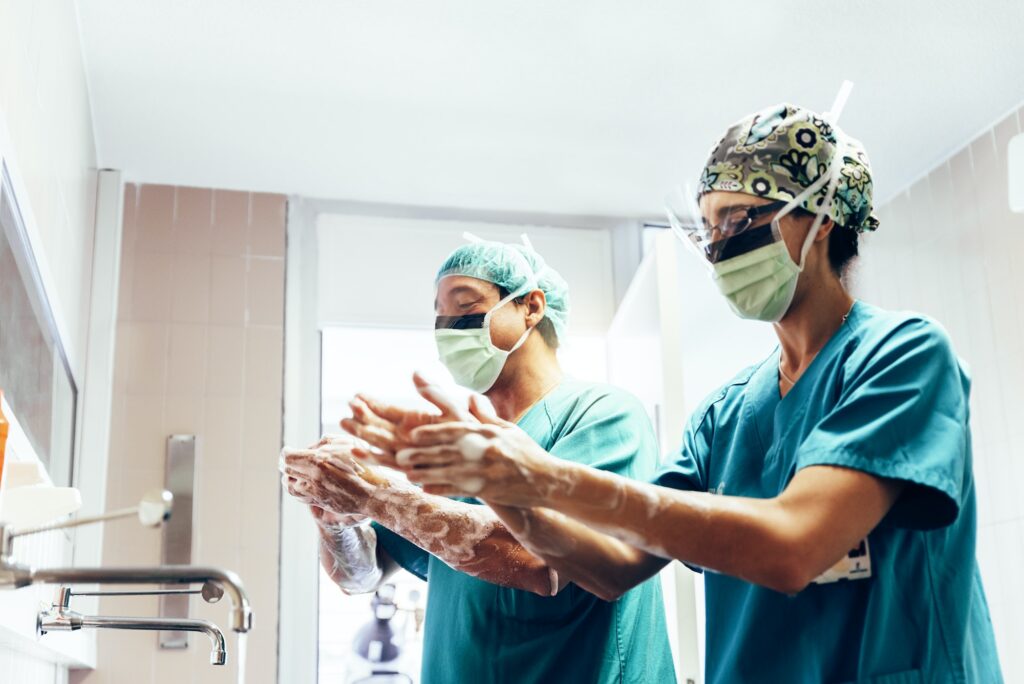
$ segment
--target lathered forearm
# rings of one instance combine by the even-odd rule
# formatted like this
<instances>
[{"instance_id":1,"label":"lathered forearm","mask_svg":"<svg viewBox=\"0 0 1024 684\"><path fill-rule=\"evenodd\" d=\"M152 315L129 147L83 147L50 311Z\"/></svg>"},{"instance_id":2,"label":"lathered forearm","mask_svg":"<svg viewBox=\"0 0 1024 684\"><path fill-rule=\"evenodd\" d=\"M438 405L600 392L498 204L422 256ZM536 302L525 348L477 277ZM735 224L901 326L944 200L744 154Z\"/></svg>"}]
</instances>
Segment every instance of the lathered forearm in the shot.
<instances>
[{"instance_id":1,"label":"lathered forearm","mask_svg":"<svg viewBox=\"0 0 1024 684\"><path fill-rule=\"evenodd\" d=\"M504 586L522 589L542 595L552 595L550 572L543 562L521 546L491 510L484 506L469 504L427 494L415 486L392 481L376 490L366 508L365 513L396 533L432 554L453 568L483 580Z\"/></svg>"},{"instance_id":2,"label":"lathered forearm","mask_svg":"<svg viewBox=\"0 0 1024 684\"><path fill-rule=\"evenodd\" d=\"M557 481L571 483L571 487L555 486L544 504L597 530L656 555L707 568L786 593L796 593L835 562L875 527L896 500L901 485L854 470L822 466L801 470L779 496L769 499L717 495L658 487L571 464L563 464Z\"/></svg>"},{"instance_id":3,"label":"lathered forearm","mask_svg":"<svg viewBox=\"0 0 1024 684\"><path fill-rule=\"evenodd\" d=\"M654 575L669 560L654 556L594 530L555 511L537 508L523 509L491 504L492 508L508 529L527 549L546 563L557 580L559 590L569 583L573 583L605 600L612 601L633 587Z\"/></svg>"}]
</instances>

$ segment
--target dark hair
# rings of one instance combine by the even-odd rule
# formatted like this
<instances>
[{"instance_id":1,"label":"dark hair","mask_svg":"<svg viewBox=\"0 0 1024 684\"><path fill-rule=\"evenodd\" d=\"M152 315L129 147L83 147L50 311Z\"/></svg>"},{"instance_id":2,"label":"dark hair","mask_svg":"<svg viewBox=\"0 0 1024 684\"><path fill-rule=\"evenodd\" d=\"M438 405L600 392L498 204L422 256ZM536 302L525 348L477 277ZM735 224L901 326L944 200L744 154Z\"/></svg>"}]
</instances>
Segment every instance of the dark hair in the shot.
<instances>
[{"instance_id":1,"label":"dark hair","mask_svg":"<svg viewBox=\"0 0 1024 684\"><path fill-rule=\"evenodd\" d=\"M544 341L550 349L557 350L559 346L559 341L553 324L551 320L545 316L537 325L536 328ZM508 296L508 290L501 286L496 285L499 292L499 298L502 299ZM513 299L518 304L523 304L525 295Z\"/></svg>"},{"instance_id":2,"label":"dark hair","mask_svg":"<svg viewBox=\"0 0 1024 684\"><path fill-rule=\"evenodd\" d=\"M834 225L828 239L828 258L831 269L840 278L844 277L852 261L859 256L859 234L856 230L842 226L833 219ZM801 207L793 209L792 215L814 219L815 214Z\"/></svg>"},{"instance_id":3,"label":"dark hair","mask_svg":"<svg viewBox=\"0 0 1024 684\"><path fill-rule=\"evenodd\" d=\"M852 261L859 255L858 232L854 229L842 226L837 223L829 236L828 245L828 255L830 266L835 274L840 277L844 276Z\"/></svg>"}]
</instances>

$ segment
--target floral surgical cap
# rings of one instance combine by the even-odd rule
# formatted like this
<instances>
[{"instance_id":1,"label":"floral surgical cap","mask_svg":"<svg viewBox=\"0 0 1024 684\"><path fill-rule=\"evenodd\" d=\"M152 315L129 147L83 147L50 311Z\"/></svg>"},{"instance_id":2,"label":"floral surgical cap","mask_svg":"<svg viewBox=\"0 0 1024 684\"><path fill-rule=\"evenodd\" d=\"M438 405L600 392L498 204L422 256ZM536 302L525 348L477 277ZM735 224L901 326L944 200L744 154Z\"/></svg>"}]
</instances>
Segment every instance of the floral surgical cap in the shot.
<instances>
[{"instance_id":1,"label":"floral surgical cap","mask_svg":"<svg viewBox=\"0 0 1024 684\"><path fill-rule=\"evenodd\" d=\"M730 127L711 151L699 181L698 197L713 190L739 192L775 200L791 200L827 172L837 151L843 155L839 178L829 216L838 224L859 232L874 231L880 223L873 213L872 197L873 187L869 160L860 142L848 136L814 112L789 104L780 104L747 117ZM825 183L802 203L800 207L816 214L825 199L829 183Z\"/></svg>"}]
</instances>

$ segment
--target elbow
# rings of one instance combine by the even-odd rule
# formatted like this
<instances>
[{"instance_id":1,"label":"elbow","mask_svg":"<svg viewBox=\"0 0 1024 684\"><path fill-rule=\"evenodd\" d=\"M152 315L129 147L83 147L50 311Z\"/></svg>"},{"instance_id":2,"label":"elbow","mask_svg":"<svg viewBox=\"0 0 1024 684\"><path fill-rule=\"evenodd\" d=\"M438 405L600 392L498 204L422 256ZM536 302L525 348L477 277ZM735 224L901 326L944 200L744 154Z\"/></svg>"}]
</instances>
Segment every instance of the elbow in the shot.
<instances>
[{"instance_id":1,"label":"elbow","mask_svg":"<svg viewBox=\"0 0 1024 684\"><path fill-rule=\"evenodd\" d=\"M772 590L791 596L798 594L806 588L813 580L815 576L810 567L801 554L787 550L779 554L778 560L761 568L760 576L753 579L754 582Z\"/></svg>"},{"instance_id":2,"label":"elbow","mask_svg":"<svg viewBox=\"0 0 1024 684\"><path fill-rule=\"evenodd\" d=\"M625 594L627 590L621 587L601 587L598 591L594 592L597 597L607 602L612 603L620 599Z\"/></svg>"}]
</instances>

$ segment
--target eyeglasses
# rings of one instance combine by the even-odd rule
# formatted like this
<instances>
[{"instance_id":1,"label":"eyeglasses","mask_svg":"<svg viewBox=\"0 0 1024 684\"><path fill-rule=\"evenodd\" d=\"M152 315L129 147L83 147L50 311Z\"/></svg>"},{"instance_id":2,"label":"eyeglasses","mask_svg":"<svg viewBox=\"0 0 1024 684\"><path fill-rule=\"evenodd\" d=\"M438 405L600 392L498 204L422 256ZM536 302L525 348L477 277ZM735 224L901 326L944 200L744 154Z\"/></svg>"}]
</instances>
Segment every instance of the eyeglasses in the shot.
<instances>
[{"instance_id":1,"label":"eyeglasses","mask_svg":"<svg viewBox=\"0 0 1024 684\"><path fill-rule=\"evenodd\" d=\"M777 239L771 222L760 225L759 219L780 211L789 204L789 200L780 200L763 205L733 210L718 224L710 226L705 223L681 229L691 244L712 264L753 250L772 243Z\"/></svg>"},{"instance_id":2,"label":"eyeglasses","mask_svg":"<svg viewBox=\"0 0 1024 684\"><path fill-rule=\"evenodd\" d=\"M704 224L697 228L703 233L706 240L711 241L735 237L752 227L758 218L780 211L790 202L786 200L779 200L768 204L747 208L730 213L723 221L716 225L710 226Z\"/></svg>"}]
</instances>

